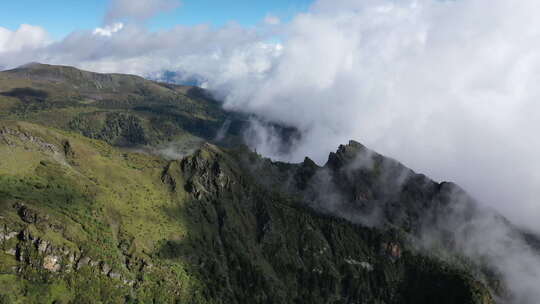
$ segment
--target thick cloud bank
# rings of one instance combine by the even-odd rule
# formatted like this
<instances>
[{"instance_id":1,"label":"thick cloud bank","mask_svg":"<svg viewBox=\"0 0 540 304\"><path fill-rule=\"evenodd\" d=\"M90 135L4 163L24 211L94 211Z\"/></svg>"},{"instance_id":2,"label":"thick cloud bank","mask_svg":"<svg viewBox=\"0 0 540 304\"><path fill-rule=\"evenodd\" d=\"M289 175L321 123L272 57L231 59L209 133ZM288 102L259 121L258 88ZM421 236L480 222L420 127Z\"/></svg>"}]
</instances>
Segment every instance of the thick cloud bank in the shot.
<instances>
[{"instance_id":1,"label":"thick cloud bank","mask_svg":"<svg viewBox=\"0 0 540 304\"><path fill-rule=\"evenodd\" d=\"M537 84L540 76L540 28L536 17L537 1L491 1L469 0L447 1L323 1L318 2L308 13L299 16L285 29L286 37L282 53L264 73L218 84L227 90L227 106L234 109L246 109L271 119L294 125L304 131L304 139L292 155L273 156L300 161L307 154L322 163L330 150L351 138L361 141L375 150L396 158L413 168L435 178L456 181L481 200L498 208L518 224L526 224L539 230L540 164L536 156L540 154L540 141L537 134L540 124L540 89Z\"/></svg>"},{"instance_id":2,"label":"thick cloud bank","mask_svg":"<svg viewBox=\"0 0 540 304\"><path fill-rule=\"evenodd\" d=\"M536 135L540 125L540 85L540 25L536 15L538 0L455 0L319 0L307 12L298 15L289 23L263 21L258 28L245 28L233 23L217 29L204 25L151 32L138 23L128 22L116 28L112 22L126 19L143 20L171 7L170 1L158 1L159 5L141 10L151 15L125 10L115 11L123 1L115 1L106 18L106 25L101 29L74 32L63 40L51 43L41 28L22 28L14 32L0 28L0 66L10 67L32 61L74 65L95 71L134 73L144 75L162 70L181 71L182 75L193 74L207 80L206 86L224 99L227 108L255 113L266 119L298 127L303 133L302 139L291 153L284 154L263 141L257 150L275 158L297 161L307 155L321 163L337 145L355 139L380 152L400 160L409 166L437 179L457 182L482 201L497 208L515 222L540 231L540 205L537 199L540 195L540 141ZM272 143L271 132L261 137Z\"/></svg>"}]
</instances>

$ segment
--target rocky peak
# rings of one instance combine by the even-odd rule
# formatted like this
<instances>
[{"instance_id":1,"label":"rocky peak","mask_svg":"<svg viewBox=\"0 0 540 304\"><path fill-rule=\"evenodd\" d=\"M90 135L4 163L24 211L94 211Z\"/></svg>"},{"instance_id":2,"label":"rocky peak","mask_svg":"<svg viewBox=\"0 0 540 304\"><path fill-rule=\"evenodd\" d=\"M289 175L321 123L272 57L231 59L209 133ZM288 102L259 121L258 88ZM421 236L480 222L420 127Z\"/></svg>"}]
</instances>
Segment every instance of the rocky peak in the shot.
<instances>
[{"instance_id":1,"label":"rocky peak","mask_svg":"<svg viewBox=\"0 0 540 304\"><path fill-rule=\"evenodd\" d=\"M184 188L198 199L207 198L221 194L226 191L230 192L232 188L236 183L238 173L229 162L224 152L216 146L209 143L205 143L192 155L185 158L181 161L180 166L183 175L187 177L186 183Z\"/></svg>"},{"instance_id":2,"label":"rocky peak","mask_svg":"<svg viewBox=\"0 0 540 304\"><path fill-rule=\"evenodd\" d=\"M346 145L340 145L337 151L330 153L328 160L325 166L334 169L342 167L345 164L355 159L359 155L370 154L372 152L364 146L358 142L352 140Z\"/></svg>"}]
</instances>

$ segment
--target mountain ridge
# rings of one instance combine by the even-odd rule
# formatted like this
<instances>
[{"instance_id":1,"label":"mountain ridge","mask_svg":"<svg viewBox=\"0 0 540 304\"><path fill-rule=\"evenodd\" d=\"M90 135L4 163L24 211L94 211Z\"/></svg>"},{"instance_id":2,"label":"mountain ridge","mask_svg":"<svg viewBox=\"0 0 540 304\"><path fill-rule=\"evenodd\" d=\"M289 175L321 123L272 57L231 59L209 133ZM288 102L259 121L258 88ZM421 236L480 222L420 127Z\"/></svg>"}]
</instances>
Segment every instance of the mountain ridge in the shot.
<instances>
[{"instance_id":1,"label":"mountain ridge","mask_svg":"<svg viewBox=\"0 0 540 304\"><path fill-rule=\"evenodd\" d=\"M82 137L42 130L36 125L16 123L3 124L3 143L7 137L12 146L3 149L27 150L26 154L42 155L24 170L30 174L26 179L18 173L23 185L8 177L23 168L2 168L3 216L9 239L2 246L13 253L22 277L31 281L43 276L54 282L73 275L77 285L79 275L88 276L99 290L112 285L107 293L116 292L133 285L141 301L147 292L160 301L168 302L175 297L170 293L150 292L151 278L138 277L137 265L152 264L152 271L143 266L143 273L159 270L160 276L165 275L169 266L184 260L199 265L198 258L210 263L214 258L222 262L201 268L181 267L188 273L199 273L200 279L181 276L172 280L179 286L170 288L179 292L178 298L186 299L197 294L194 290L181 292L182 277L188 282L201 281L211 285L199 290L202 302L212 299L227 302L263 301L284 302L291 297L305 303L340 301L342 284L332 263L350 265L352 273L374 273L365 279L350 279L364 288L347 290L345 298L368 299L387 298L402 293L401 269L421 274L414 261L418 258L434 269L425 271L437 273L450 284L455 284L456 292L450 299L488 296L481 288L465 285L438 270L436 261L424 260L403 247L399 237L390 233L386 236L377 232L334 219L311 215L311 211L289 199L258 188L236 159L243 156L237 152L231 154L213 145L204 145L195 153L180 160L166 161L140 154L127 154ZM130 167L153 171L153 181L161 190L157 192L179 199L176 203L159 202L145 195L133 205L120 199L100 200L102 190L119 188L116 193L131 193L140 182L114 186L118 178L129 172ZM176 227L175 221L186 224L184 231L195 238L192 245L183 245L179 235L163 242L157 241L157 252L152 254L142 240L159 240L162 234L150 236L144 230L164 224ZM146 229L140 230L128 222L137 218L125 212L147 206L143 214L163 214L160 210L150 211L162 204L165 212L157 225L145 224ZM364 235L368 238L356 245L340 243L339 248L324 244L336 242L324 234L332 235L343 228L354 239ZM114 231L93 236L87 229L80 230L77 223L93 228L92 220L104 221L103 232L122 222L117 232L110 234L111 245L105 236ZM49 190L69 181L74 189L85 189L82 196ZM296 265L303 275L295 279L285 265ZM473 278L451 267L447 271L472 282ZM421 294L399 295L400 299L421 299ZM109 177L104 169L113 164L117 173ZM283 279L298 287L281 289ZM78 182L69 177L80 174L89 178ZM181 198L192 197L194 205L178 208L189 201ZM383 285L395 291L379 294ZM305 247L290 251L282 245ZM381 277L383 269L389 272L390 278ZM126 262L117 261L117 254L126 258ZM370 288L370 280L382 280ZM58 207L69 209L57 215ZM122 165L121 159L129 160L129 166ZM288 237L280 230L288 226ZM247 265L260 265L261 270L257 270ZM314 232L328 225L326 232ZM73 296L79 300L85 298L83 294ZM178 214L169 220L166 214ZM337 285L326 285L329 279ZM12 157L24 157L16 152ZM220 287L220 277L226 285ZM192 220L181 220L184 215ZM67 219L58 223L58 217ZM120 239L114 242L114 233ZM319 258L320 250L326 252ZM199 249L192 253L192 246ZM87 207L79 209L79 203ZM86 244L77 238L86 239ZM322 288L320 293L313 288Z\"/></svg>"},{"instance_id":2,"label":"mountain ridge","mask_svg":"<svg viewBox=\"0 0 540 304\"><path fill-rule=\"evenodd\" d=\"M219 103L197 89L154 82L122 75L100 76L70 68L35 65L22 72L0 72L0 216L0 283L10 288L0 292L0 303L417 303L525 303L529 294L509 282L511 261L522 244L537 244L535 234L524 234L499 215L485 211L457 185L446 182L438 183L352 140L329 155L327 163L320 167L307 157L301 164L275 162L249 150L242 142L242 134L249 126L247 116L222 110ZM513 237L509 240L498 234L481 243L486 223ZM90 80L95 77L112 80L98 88ZM502 250L500 244L509 244L507 251ZM215 139L223 131L223 140Z\"/></svg>"}]
</instances>

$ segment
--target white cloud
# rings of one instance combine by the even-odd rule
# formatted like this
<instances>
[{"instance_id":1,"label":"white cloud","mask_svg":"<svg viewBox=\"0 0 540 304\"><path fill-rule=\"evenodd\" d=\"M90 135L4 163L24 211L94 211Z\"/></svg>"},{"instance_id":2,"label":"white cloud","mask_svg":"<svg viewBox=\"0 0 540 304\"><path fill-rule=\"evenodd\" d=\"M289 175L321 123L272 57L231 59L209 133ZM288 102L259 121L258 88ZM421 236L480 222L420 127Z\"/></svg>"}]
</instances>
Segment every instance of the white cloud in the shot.
<instances>
[{"instance_id":1,"label":"white cloud","mask_svg":"<svg viewBox=\"0 0 540 304\"><path fill-rule=\"evenodd\" d=\"M227 104L229 108L255 112L266 117L296 126L305 131L304 140L293 155L274 155L275 157L298 161L307 154L322 163L334 148L352 137L381 152L403 161L413 168L440 180L456 181L485 203L493 205L517 223L540 230L540 172L540 140L536 137L540 125L540 89L537 84L540 78L540 25L534 13L538 2L531 0L510 3L504 0L490 1L488 11L484 0L441 1L423 0L404 0L340 1L320 0L309 13L299 15L287 27L282 55L263 73L230 79L221 76L214 78L214 87L228 90Z\"/></svg>"},{"instance_id":2,"label":"white cloud","mask_svg":"<svg viewBox=\"0 0 540 304\"><path fill-rule=\"evenodd\" d=\"M22 24L16 31L12 31L6 28L0 27L0 53L7 52L14 52L19 51L25 49L35 49L47 45L50 41L47 32L41 27L24 24Z\"/></svg>"},{"instance_id":3,"label":"white cloud","mask_svg":"<svg viewBox=\"0 0 540 304\"><path fill-rule=\"evenodd\" d=\"M119 22L118 22L111 25L106 26L101 28L101 27L96 28L93 32L94 35L98 35L108 37L113 36L111 35L123 29L124 25L123 23Z\"/></svg>"},{"instance_id":4,"label":"white cloud","mask_svg":"<svg viewBox=\"0 0 540 304\"><path fill-rule=\"evenodd\" d=\"M247 69L261 69L261 65L266 65L267 52L276 52L275 48L268 48L256 30L243 28L237 24L232 23L216 29L206 25L192 26L194 27L179 26L166 30L152 32L141 26L134 24L126 24L121 28L117 26L104 27L99 30L73 32L64 39L37 49L31 48L23 48L16 52L7 52L0 55L0 64L11 68L32 61L71 65L100 72L116 72L133 73L142 75L161 70L184 70L188 73L194 73L201 70L201 76L212 75L226 71L232 73L241 73ZM233 61L239 65L233 65Z\"/></svg>"},{"instance_id":5,"label":"white cloud","mask_svg":"<svg viewBox=\"0 0 540 304\"><path fill-rule=\"evenodd\" d=\"M119 21L123 21L127 20L141 22L145 21L153 17L159 13L177 8L180 4L180 0L112 0L108 11L104 20L105 24L110 24Z\"/></svg>"}]
</instances>

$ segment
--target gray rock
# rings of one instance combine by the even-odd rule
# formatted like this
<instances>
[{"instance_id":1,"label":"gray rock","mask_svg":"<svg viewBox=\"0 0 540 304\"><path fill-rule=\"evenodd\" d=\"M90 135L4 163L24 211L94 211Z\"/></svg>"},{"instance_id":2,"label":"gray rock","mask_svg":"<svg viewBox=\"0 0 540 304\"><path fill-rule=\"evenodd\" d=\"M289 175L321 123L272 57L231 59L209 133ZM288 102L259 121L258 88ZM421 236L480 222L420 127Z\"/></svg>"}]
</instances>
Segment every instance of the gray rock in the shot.
<instances>
[{"instance_id":1,"label":"gray rock","mask_svg":"<svg viewBox=\"0 0 540 304\"><path fill-rule=\"evenodd\" d=\"M88 257L84 257L80 259L77 264L77 270L78 270L85 266L89 265L89 264L91 261L92 260Z\"/></svg>"},{"instance_id":2,"label":"gray rock","mask_svg":"<svg viewBox=\"0 0 540 304\"><path fill-rule=\"evenodd\" d=\"M74 263L76 258L76 254L74 253L69 253L67 254L68 256L68 261L71 265L72 264Z\"/></svg>"},{"instance_id":3,"label":"gray rock","mask_svg":"<svg viewBox=\"0 0 540 304\"><path fill-rule=\"evenodd\" d=\"M21 239L24 241L33 241L35 240L34 237L28 229L26 229L21 232Z\"/></svg>"},{"instance_id":4,"label":"gray rock","mask_svg":"<svg viewBox=\"0 0 540 304\"><path fill-rule=\"evenodd\" d=\"M118 273L111 271L108 275L110 278L115 279L120 279L121 277L122 276Z\"/></svg>"},{"instance_id":5,"label":"gray rock","mask_svg":"<svg viewBox=\"0 0 540 304\"><path fill-rule=\"evenodd\" d=\"M7 241L16 237L20 233L16 232L9 232L4 235L4 240Z\"/></svg>"},{"instance_id":6,"label":"gray rock","mask_svg":"<svg viewBox=\"0 0 540 304\"><path fill-rule=\"evenodd\" d=\"M57 272L60 270L61 266L59 262L60 262L60 257L53 255L47 255L49 256L45 256L43 263L43 268L49 271L53 272Z\"/></svg>"},{"instance_id":7,"label":"gray rock","mask_svg":"<svg viewBox=\"0 0 540 304\"><path fill-rule=\"evenodd\" d=\"M102 262L101 265L101 271L103 275L107 275L111 272L112 268L106 263Z\"/></svg>"},{"instance_id":8,"label":"gray rock","mask_svg":"<svg viewBox=\"0 0 540 304\"><path fill-rule=\"evenodd\" d=\"M49 242L42 239L39 239L37 242L37 246L38 252L42 253L42 254L46 252L49 247L50 243Z\"/></svg>"}]
</instances>

